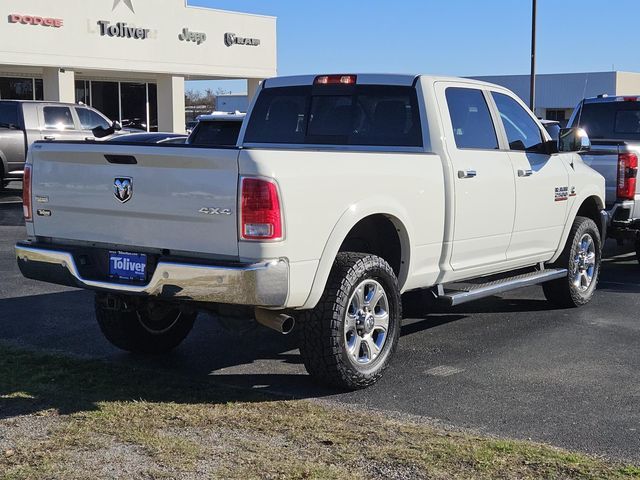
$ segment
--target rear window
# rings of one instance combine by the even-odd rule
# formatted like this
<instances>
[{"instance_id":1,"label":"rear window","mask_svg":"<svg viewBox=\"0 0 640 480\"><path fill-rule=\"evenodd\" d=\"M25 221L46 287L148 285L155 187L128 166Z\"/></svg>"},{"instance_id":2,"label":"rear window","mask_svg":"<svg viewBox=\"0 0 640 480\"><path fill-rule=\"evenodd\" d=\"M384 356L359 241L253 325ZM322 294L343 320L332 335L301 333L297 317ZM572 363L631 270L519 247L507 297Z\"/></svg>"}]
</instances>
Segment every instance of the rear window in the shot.
<instances>
[{"instance_id":1,"label":"rear window","mask_svg":"<svg viewBox=\"0 0 640 480\"><path fill-rule=\"evenodd\" d=\"M18 126L19 122L18 115L17 104L13 103L0 103L0 124L7 125L13 125Z\"/></svg>"},{"instance_id":2,"label":"rear window","mask_svg":"<svg viewBox=\"0 0 640 480\"><path fill-rule=\"evenodd\" d=\"M194 130L189 140L189 144L203 146L236 146L242 123L237 121L217 121L213 122L207 121L201 121Z\"/></svg>"},{"instance_id":3,"label":"rear window","mask_svg":"<svg viewBox=\"0 0 640 480\"><path fill-rule=\"evenodd\" d=\"M640 102L624 102L593 103L587 103L583 105L580 120L580 125L587 133L591 139L632 140L640 140Z\"/></svg>"},{"instance_id":4,"label":"rear window","mask_svg":"<svg viewBox=\"0 0 640 480\"><path fill-rule=\"evenodd\" d=\"M389 146L422 147L422 139L416 90L412 87L363 85L351 86L312 86L269 88L262 91L251 114L244 142L249 143L351 145L358 146Z\"/></svg>"}]
</instances>

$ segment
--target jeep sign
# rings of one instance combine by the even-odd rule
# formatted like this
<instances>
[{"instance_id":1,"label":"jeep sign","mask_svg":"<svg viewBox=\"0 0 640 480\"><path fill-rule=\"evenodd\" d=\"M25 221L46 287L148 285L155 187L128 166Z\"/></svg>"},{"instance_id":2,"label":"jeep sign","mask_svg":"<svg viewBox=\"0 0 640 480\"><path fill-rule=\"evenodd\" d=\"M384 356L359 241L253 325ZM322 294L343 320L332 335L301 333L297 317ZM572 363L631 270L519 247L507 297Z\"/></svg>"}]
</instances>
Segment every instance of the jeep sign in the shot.
<instances>
[{"instance_id":1,"label":"jeep sign","mask_svg":"<svg viewBox=\"0 0 640 480\"><path fill-rule=\"evenodd\" d=\"M178 36L179 40L182 41L193 42L199 45L203 43L207 40L207 34L200 32L191 32L188 28L184 28Z\"/></svg>"},{"instance_id":2,"label":"jeep sign","mask_svg":"<svg viewBox=\"0 0 640 480\"><path fill-rule=\"evenodd\" d=\"M15 14L11 14L9 17L9 23L41 26L58 28L62 27L64 23L62 19L54 18L50 18L28 15Z\"/></svg>"}]
</instances>

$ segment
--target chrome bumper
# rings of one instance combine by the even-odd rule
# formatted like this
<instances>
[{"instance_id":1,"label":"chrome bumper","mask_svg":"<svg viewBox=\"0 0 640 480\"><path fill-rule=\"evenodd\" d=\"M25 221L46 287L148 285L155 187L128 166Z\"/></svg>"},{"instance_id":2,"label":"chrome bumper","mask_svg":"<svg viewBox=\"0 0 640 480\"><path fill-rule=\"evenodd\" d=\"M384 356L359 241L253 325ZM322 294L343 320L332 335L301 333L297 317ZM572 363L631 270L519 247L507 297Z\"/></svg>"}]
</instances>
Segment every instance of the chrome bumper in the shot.
<instances>
[{"instance_id":1,"label":"chrome bumper","mask_svg":"<svg viewBox=\"0 0 640 480\"><path fill-rule=\"evenodd\" d=\"M159 261L150 282L145 285L132 285L85 279L80 275L73 256L70 252L32 247L18 244L15 248L19 268L25 277L52 283L127 295L155 296L180 300L189 300L201 302L269 307L283 307L286 303L288 294L289 272L288 262L282 259L241 266L223 266Z\"/></svg>"}]
</instances>

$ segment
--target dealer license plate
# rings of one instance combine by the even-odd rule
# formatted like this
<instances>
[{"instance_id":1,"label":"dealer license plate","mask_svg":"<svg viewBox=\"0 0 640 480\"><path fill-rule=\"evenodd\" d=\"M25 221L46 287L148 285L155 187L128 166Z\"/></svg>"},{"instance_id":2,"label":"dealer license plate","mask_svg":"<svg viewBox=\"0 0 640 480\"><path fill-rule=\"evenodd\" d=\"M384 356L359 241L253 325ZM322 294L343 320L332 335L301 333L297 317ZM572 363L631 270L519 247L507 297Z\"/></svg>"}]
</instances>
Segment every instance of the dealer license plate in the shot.
<instances>
[{"instance_id":1,"label":"dealer license plate","mask_svg":"<svg viewBox=\"0 0 640 480\"><path fill-rule=\"evenodd\" d=\"M141 254L125 252L109 252L109 273L112 278L116 278L122 280L146 280L147 254Z\"/></svg>"}]
</instances>

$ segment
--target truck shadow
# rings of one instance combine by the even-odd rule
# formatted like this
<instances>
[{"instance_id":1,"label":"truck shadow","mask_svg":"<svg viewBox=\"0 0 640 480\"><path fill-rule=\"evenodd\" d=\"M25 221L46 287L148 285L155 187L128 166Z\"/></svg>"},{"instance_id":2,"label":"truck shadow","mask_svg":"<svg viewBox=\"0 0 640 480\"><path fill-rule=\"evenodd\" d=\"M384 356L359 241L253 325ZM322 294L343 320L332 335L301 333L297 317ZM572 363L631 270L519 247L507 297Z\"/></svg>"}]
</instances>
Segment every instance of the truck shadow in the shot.
<instances>
[{"instance_id":1,"label":"truck shadow","mask_svg":"<svg viewBox=\"0 0 640 480\"><path fill-rule=\"evenodd\" d=\"M9 380L0 376L0 418L40 411L46 398L55 398L60 388L66 389L82 400L72 404L49 405L63 411L95 408L95 402L112 399L144 399L181 402L198 401L221 402L270 400L275 395L287 398L310 398L327 397L344 393L316 385L306 373L297 348L297 335L283 336L261 327L228 331L214 318L200 314L192 333L180 347L167 355L151 357L127 354L114 348L104 339L94 317L92 292L67 290L58 292L0 299L0 367L7 359L2 345L18 346L21 363L30 364L30 358L52 353L62 355L56 362L70 361L92 366L77 374L72 385L44 361L27 369L18 364ZM418 312L407 308L401 336L417 335L476 315L544 311L553 310L538 291L527 289L517 297L493 297L453 308L431 305ZM634 262L620 263L612 261L604 263L601 289L635 293L640 292L640 267ZM187 390L184 394L172 393L163 396L158 385L159 381L185 383ZM18 391L41 399L36 402L26 398L12 397ZM126 389L110 391L106 386L115 383L126 384ZM23 295L36 291L30 283L22 285ZM83 393L83 385L96 385L91 394ZM59 379L57 385L47 385L49 377ZM387 379L383 378L381 384L383 389Z\"/></svg>"},{"instance_id":2,"label":"truck shadow","mask_svg":"<svg viewBox=\"0 0 640 480\"><path fill-rule=\"evenodd\" d=\"M181 346L169 354L158 356L135 355L120 351L108 343L102 335L93 315L93 296L91 292L72 290L56 293L0 299L0 418L32 413L48 408L55 408L64 413L96 408L95 403L102 401L143 399L151 401L168 401L183 402L198 401L217 402L273 400L274 396L292 399L327 397L345 392L316 385L305 370L297 346L297 335L282 336L263 327L233 332L224 329L216 319L200 314L192 333ZM402 335L410 335L440 326L467 316L454 314L429 317L402 327ZM158 382L182 382L196 393L186 391L181 395L160 396ZM15 356L6 352L7 347L16 349L16 364L4 376L1 368ZM65 376L65 362L74 364L74 381ZM57 404L46 400L61 397L60 389L67 391L65 403ZM199 398L203 390L208 391L211 398ZM231 393L225 398L216 388ZM68 396L77 397L77 401L68 400ZM87 385L91 387L89 394L84 390Z\"/></svg>"}]
</instances>

